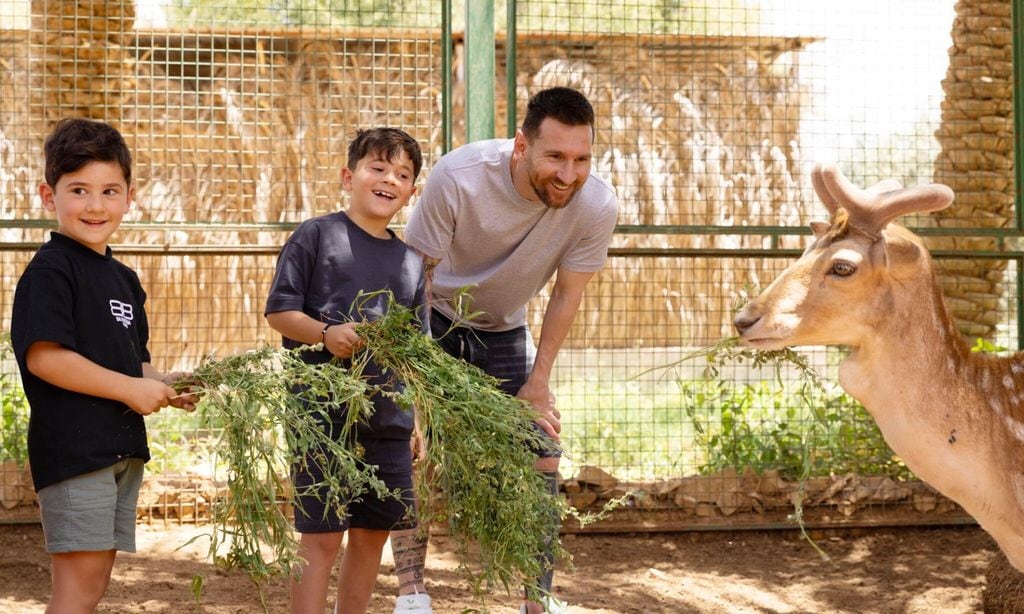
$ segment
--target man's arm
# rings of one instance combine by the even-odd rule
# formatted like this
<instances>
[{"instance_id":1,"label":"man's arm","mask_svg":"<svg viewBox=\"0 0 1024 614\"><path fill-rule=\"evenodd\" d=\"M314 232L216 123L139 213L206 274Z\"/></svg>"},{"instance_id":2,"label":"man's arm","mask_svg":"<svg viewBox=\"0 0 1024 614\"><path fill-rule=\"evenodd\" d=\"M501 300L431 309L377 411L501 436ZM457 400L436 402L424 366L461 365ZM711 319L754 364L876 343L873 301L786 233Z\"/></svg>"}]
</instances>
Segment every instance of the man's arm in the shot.
<instances>
[{"instance_id":1,"label":"man's arm","mask_svg":"<svg viewBox=\"0 0 1024 614\"><path fill-rule=\"evenodd\" d=\"M133 377L101 366L72 350L53 342L39 341L32 344L26 352L26 366L31 373L50 384L75 392L122 402L141 415L148 415L170 405L170 399L178 393L162 382L146 377Z\"/></svg>"},{"instance_id":2,"label":"man's arm","mask_svg":"<svg viewBox=\"0 0 1024 614\"><path fill-rule=\"evenodd\" d=\"M426 311L428 318L432 305L432 294L433 272L442 259L428 256L420 250L416 250L420 255L423 262L425 282L424 287L424 301L426 305Z\"/></svg>"},{"instance_id":3,"label":"man's arm","mask_svg":"<svg viewBox=\"0 0 1024 614\"><path fill-rule=\"evenodd\" d=\"M558 270L554 286L544 316L539 343L532 371L517 396L529 401L541 415L536 421L553 438L558 439L560 430L559 413L555 407L553 394L550 389L550 376L557 355L578 311L586 285L593 276L594 272L584 273L571 271L563 267Z\"/></svg>"}]
</instances>

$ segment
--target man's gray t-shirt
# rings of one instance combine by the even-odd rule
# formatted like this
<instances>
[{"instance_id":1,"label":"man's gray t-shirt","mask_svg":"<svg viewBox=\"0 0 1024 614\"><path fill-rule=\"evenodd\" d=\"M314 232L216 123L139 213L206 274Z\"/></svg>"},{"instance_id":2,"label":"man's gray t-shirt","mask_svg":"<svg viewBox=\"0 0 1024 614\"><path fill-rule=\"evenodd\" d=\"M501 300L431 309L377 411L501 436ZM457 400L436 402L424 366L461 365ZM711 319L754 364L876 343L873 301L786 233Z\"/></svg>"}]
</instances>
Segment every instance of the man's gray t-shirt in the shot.
<instances>
[{"instance_id":1,"label":"man's gray t-shirt","mask_svg":"<svg viewBox=\"0 0 1024 614\"><path fill-rule=\"evenodd\" d=\"M455 315L449 301L459 288L471 286L472 310L486 312L469 323L476 328L489 331L509 330L526 324L526 304L537 295L560 267L576 272L596 272L603 267L616 221L617 203L614 191L605 180L593 173L565 208L557 209L521 197L513 185L510 168L513 139L472 142L448 153L433 169L405 230L405 242L430 257L442 259L433 274L433 307L451 318Z\"/></svg>"}]
</instances>

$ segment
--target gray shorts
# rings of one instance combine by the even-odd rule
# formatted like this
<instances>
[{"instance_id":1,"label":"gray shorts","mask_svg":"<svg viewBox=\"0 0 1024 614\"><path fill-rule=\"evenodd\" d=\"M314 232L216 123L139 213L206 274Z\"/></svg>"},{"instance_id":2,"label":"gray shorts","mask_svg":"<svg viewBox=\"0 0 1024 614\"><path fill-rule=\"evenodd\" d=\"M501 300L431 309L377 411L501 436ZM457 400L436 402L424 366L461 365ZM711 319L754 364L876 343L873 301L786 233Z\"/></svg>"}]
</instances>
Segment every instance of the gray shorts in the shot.
<instances>
[{"instance_id":1,"label":"gray shorts","mask_svg":"<svg viewBox=\"0 0 1024 614\"><path fill-rule=\"evenodd\" d=\"M103 469L73 477L41 489L38 494L47 553L118 550L135 553L136 507L144 471L144 460L130 458Z\"/></svg>"}]
</instances>

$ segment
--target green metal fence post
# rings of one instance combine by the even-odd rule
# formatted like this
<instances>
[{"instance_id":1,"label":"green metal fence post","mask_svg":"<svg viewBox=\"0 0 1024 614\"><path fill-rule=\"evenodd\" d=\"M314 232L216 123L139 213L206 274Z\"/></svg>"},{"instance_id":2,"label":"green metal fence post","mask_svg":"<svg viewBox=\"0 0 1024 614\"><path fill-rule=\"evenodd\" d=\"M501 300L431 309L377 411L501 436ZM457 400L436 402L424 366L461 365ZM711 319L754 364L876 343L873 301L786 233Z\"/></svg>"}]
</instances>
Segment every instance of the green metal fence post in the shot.
<instances>
[{"instance_id":1,"label":"green metal fence post","mask_svg":"<svg viewBox=\"0 0 1024 614\"><path fill-rule=\"evenodd\" d=\"M466 104L466 142L493 138L495 133L495 41L493 0L480 0L466 2L465 53Z\"/></svg>"},{"instance_id":2,"label":"green metal fence post","mask_svg":"<svg viewBox=\"0 0 1024 614\"><path fill-rule=\"evenodd\" d=\"M506 86L507 108L507 123L506 136L511 139L515 136L517 129L517 94L516 31L516 0L507 0L506 25Z\"/></svg>"},{"instance_id":3,"label":"green metal fence post","mask_svg":"<svg viewBox=\"0 0 1024 614\"><path fill-rule=\"evenodd\" d=\"M452 54L453 48L452 25L452 0L443 0L442 5L441 60L442 118L442 145L443 153L446 153L452 149Z\"/></svg>"}]
</instances>

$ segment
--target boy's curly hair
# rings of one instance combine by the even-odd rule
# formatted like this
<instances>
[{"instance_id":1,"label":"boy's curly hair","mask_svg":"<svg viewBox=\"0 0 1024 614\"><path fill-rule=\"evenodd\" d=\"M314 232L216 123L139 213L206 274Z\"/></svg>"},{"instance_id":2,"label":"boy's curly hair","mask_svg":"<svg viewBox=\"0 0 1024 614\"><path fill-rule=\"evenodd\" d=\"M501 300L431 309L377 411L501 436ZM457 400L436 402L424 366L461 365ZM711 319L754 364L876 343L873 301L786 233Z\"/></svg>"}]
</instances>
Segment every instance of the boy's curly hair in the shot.
<instances>
[{"instance_id":1,"label":"boy's curly hair","mask_svg":"<svg viewBox=\"0 0 1024 614\"><path fill-rule=\"evenodd\" d=\"M350 170L355 171L358 161L371 154L377 154L390 162L403 150L413 164L413 181L418 177L423 164L421 149L417 141L406 132L396 128L379 127L370 129L362 129L357 131L356 135L349 144L347 166Z\"/></svg>"},{"instance_id":2,"label":"boy's curly hair","mask_svg":"<svg viewBox=\"0 0 1024 614\"><path fill-rule=\"evenodd\" d=\"M115 162L121 167L126 183L131 184L131 170L132 158L128 147L120 132L105 122L81 118L66 118L59 121L46 139L44 146L45 162L45 182L53 188L62 176L75 171L91 161Z\"/></svg>"}]
</instances>

